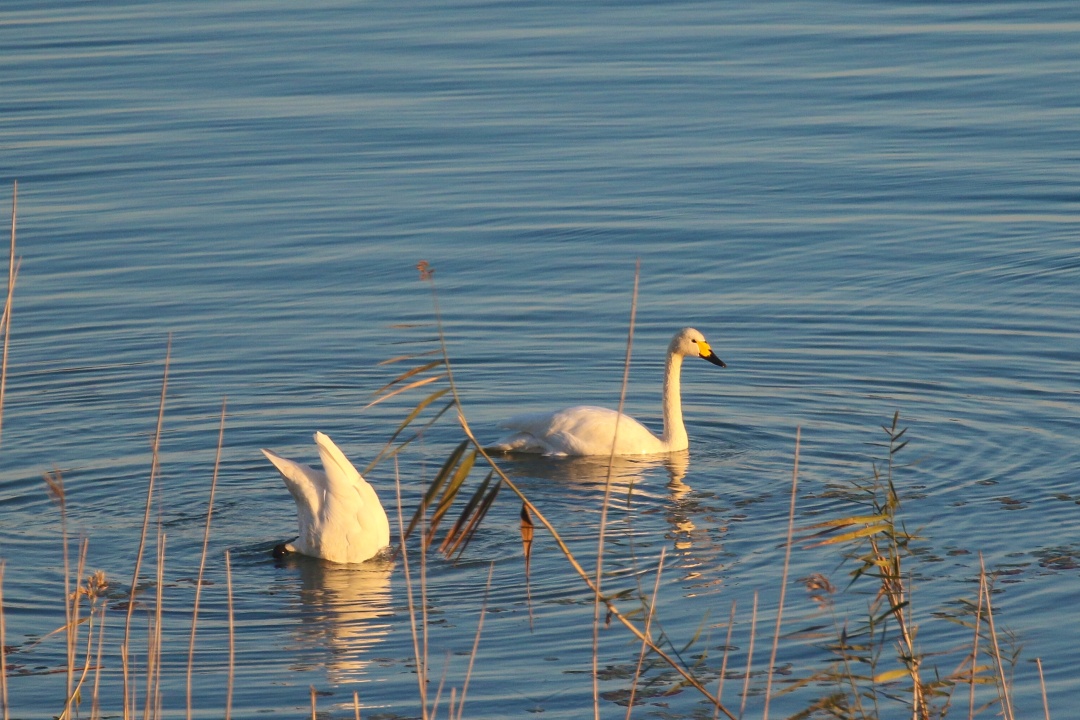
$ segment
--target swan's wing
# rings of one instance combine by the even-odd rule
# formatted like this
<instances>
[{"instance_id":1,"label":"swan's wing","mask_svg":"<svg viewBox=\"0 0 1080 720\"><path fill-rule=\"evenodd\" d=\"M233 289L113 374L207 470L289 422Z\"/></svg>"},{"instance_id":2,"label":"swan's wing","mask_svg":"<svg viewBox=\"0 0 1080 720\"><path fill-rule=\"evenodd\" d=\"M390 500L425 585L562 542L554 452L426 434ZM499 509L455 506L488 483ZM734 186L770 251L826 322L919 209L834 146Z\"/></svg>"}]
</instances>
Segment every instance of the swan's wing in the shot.
<instances>
[{"instance_id":1,"label":"swan's wing","mask_svg":"<svg viewBox=\"0 0 1080 720\"><path fill-rule=\"evenodd\" d=\"M389 521L375 491L359 473L345 455L327 435L320 432L314 435L326 474L325 497L326 501L321 517L323 525L322 541L323 557L341 562L362 562L389 544Z\"/></svg>"},{"instance_id":2,"label":"swan's wing","mask_svg":"<svg viewBox=\"0 0 1080 720\"><path fill-rule=\"evenodd\" d=\"M305 552L312 538L318 535L318 518L322 505L320 488L326 484L324 473L307 466L282 457L266 449L262 449L263 453L278 470L296 503L299 531L297 545L301 552Z\"/></svg>"}]
</instances>

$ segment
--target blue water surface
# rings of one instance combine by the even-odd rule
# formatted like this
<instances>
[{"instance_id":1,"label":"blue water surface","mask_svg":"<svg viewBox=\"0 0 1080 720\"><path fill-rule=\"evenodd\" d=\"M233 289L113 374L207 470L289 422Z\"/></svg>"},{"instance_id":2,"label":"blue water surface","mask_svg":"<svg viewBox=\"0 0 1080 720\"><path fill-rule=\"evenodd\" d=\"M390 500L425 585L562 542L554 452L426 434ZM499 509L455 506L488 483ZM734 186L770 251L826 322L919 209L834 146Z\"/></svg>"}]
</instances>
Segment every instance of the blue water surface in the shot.
<instances>
[{"instance_id":1,"label":"blue water surface","mask_svg":"<svg viewBox=\"0 0 1080 720\"><path fill-rule=\"evenodd\" d=\"M923 537L909 566L920 642L946 675L961 662L970 631L940 618L976 595L980 556L995 579L995 619L1008 653L1022 645L1012 679L1018 717L1043 713L1035 658L1042 659L1051 713L1061 718L1079 697L1070 614L1080 588L1080 340L1075 313L1080 304L1080 10L1073 3L642 3L142 2L71 6L14 0L0 8L0 174L6 198L18 180L18 258L0 453L0 548L11 718L62 712L65 681L64 615L60 509L45 491L44 473L63 477L72 550L87 539L86 571L103 570L110 584L99 678L102 713L123 712L119 642L142 528L165 363L169 359L160 459L133 638L140 713L146 698L147 632L156 591L156 536L165 534L160 705L169 718L183 715L191 615L223 402L227 411L194 661L193 714L221 717L230 676L225 551L230 551L235 646L232 715L310 715L312 686L320 713L352 718L354 691L367 718L420 717L403 558L355 569L271 558L270 547L295 532L294 504L259 447L315 463L314 430L326 431L363 468L423 394L418 392L366 409L374 392L410 364L378 365L387 358L433 350L433 295L414 267L429 261L463 407L474 430L493 439L500 417L574 403L617 405L639 262L627 411L657 428L663 351L673 331L689 324L706 333L727 369L688 361L682 378L690 457L617 464L605 584L629 613L651 589L664 551L656 627L711 689L724 668L724 705L738 711L749 666L745 716L760 717L779 596L797 427L800 432L798 527L860 511L836 491L887 466L882 423L909 427L895 476L906 526ZM432 553L424 566L432 701L446 667L440 712L462 693L485 591L488 607L464 706L469 717L583 717L593 710L591 595L541 529L526 579L516 503L506 491L457 563ZM511 459L506 467L587 564L594 562L606 466L600 462ZM842 589L849 579L836 548L794 548L774 691L827 666L829 656L804 629L833 626L798 580L820 572ZM640 646L615 623L600 630L600 715L621 718ZM405 518L460 435L449 415L399 458ZM712 717L712 708L663 667L651 666L639 691L636 717ZM790 716L830 689L816 686L771 699L772 716ZM368 475L396 522L395 466L385 462ZM869 583L838 599L836 622L865 616ZM882 717L911 716L900 704L884 705ZM954 714L966 713L967 688L956 691Z\"/></svg>"}]
</instances>

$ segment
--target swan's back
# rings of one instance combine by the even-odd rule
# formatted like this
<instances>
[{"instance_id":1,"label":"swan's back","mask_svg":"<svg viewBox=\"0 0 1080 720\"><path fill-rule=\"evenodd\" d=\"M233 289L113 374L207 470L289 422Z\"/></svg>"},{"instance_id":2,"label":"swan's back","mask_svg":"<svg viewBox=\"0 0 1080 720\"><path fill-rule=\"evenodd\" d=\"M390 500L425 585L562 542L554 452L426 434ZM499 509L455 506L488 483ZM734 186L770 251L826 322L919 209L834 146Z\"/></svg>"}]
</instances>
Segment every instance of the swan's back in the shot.
<instances>
[{"instance_id":1,"label":"swan's back","mask_svg":"<svg viewBox=\"0 0 1080 720\"><path fill-rule=\"evenodd\" d=\"M501 426L512 431L494 445L493 449L508 452L521 452L560 456L605 455L611 453L617 425L618 440L615 449L615 455L633 455L663 453L667 451L662 442L634 418L610 409L592 406L577 406L550 413L532 413L515 416L503 422Z\"/></svg>"}]
</instances>

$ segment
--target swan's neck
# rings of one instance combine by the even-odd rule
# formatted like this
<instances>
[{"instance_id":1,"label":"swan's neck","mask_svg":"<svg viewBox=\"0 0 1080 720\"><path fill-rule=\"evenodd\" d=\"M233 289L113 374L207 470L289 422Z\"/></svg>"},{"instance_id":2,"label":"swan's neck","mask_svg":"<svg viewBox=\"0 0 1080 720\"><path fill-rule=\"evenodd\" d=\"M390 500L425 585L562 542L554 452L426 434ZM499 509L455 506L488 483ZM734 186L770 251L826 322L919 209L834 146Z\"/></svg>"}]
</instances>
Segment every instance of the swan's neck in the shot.
<instances>
[{"instance_id":1,"label":"swan's neck","mask_svg":"<svg viewBox=\"0 0 1080 720\"><path fill-rule=\"evenodd\" d=\"M668 452L682 451L688 447L688 437L684 425L681 404L680 377L683 357L677 353L669 352L667 356L663 389L663 421L664 427L662 439Z\"/></svg>"}]
</instances>

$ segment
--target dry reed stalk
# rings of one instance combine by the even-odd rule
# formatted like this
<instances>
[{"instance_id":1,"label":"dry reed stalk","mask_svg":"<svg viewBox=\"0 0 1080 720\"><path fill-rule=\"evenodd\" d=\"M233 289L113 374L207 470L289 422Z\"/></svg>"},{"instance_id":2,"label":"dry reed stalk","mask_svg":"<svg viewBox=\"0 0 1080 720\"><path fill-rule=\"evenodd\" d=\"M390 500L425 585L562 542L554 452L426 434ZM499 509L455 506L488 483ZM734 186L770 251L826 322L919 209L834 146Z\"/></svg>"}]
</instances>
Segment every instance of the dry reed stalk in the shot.
<instances>
[{"instance_id":1,"label":"dry reed stalk","mask_svg":"<svg viewBox=\"0 0 1080 720\"><path fill-rule=\"evenodd\" d=\"M458 412L458 421L464 432L500 479L522 502L533 517L543 525L566 558L571 567L583 581L591 593L596 594L596 589L591 576L585 571L554 526L538 508L533 504L519 487L497 465L476 437L463 414ZM640 629L622 613L614 603L607 599L601 599L606 604L609 616L621 624L639 640L648 641L650 649L711 703L718 706L721 713L731 720L737 720L735 715L720 703L698 679L689 672L672 656L654 643L648 640Z\"/></svg>"},{"instance_id":2,"label":"dry reed stalk","mask_svg":"<svg viewBox=\"0 0 1080 720\"><path fill-rule=\"evenodd\" d=\"M440 348L446 368L446 377L454 400L452 404L457 410L457 420L464 433L478 453L489 465L501 484L509 488L522 502L527 511L544 526L571 566L594 596L600 597L591 577L578 561L554 526L495 462L475 435L461 409L460 397L449 358L437 294L432 278L433 271L424 261L419 264L422 280L431 281L433 304ZM730 720L736 720L736 716L719 702L700 681L667 652L646 638L642 631L620 611L612 601L601 597L602 602L606 605L609 616L621 624L639 640L648 642L650 649L702 695Z\"/></svg>"},{"instance_id":3,"label":"dry reed stalk","mask_svg":"<svg viewBox=\"0 0 1080 720\"><path fill-rule=\"evenodd\" d=\"M441 701L441 697L445 684L450 662L450 652L446 651L443 668L432 705L430 713L432 720L437 718L439 705ZM451 698L449 714L452 718L453 706L453 699L454 695L451 691Z\"/></svg>"},{"instance_id":4,"label":"dry reed stalk","mask_svg":"<svg viewBox=\"0 0 1080 720\"><path fill-rule=\"evenodd\" d=\"M353 702L354 714L355 720L361 720L360 703L359 704L358 692L354 691L353 696Z\"/></svg>"},{"instance_id":5,"label":"dry reed stalk","mask_svg":"<svg viewBox=\"0 0 1080 720\"><path fill-rule=\"evenodd\" d=\"M159 527L158 535L155 580L156 585L155 600L155 608L153 613L148 641L147 668L147 686L144 707L144 719L161 718L161 696L162 630L164 573L164 561L166 542L166 536Z\"/></svg>"},{"instance_id":6,"label":"dry reed stalk","mask_svg":"<svg viewBox=\"0 0 1080 720\"><path fill-rule=\"evenodd\" d=\"M404 524L402 510L400 480L397 460L395 457L395 481L399 527L401 542L400 546L406 583L408 608L415 660L417 669L418 689L420 696L423 720L427 720L428 716L426 665L426 656L422 659L420 655L420 647L416 624L416 616L411 576L409 568L407 547L404 538Z\"/></svg>"},{"instance_id":7,"label":"dry reed stalk","mask_svg":"<svg viewBox=\"0 0 1080 720\"><path fill-rule=\"evenodd\" d=\"M790 562L793 541L794 519L796 506L801 435L801 427L798 427L796 436L789 516L786 544L776 622L769 664L767 670L767 677L762 720L768 720L768 715L773 675L778 649Z\"/></svg>"},{"instance_id":8,"label":"dry reed stalk","mask_svg":"<svg viewBox=\"0 0 1080 720\"><path fill-rule=\"evenodd\" d=\"M128 684L129 680L129 660L127 654L130 648L130 637L131 623L135 602L153 499L153 493L160 462L160 443L168 381L168 376L171 353L171 333L168 339L163 375L156 429L152 444L151 468L147 492L144 516L127 607L122 647L124 655L122 663L124 667L124 720L130 720L134 709L134 688L131 688L131 705L128 704L129 692Z\"/></svg>"},{"instance_id":9,"label":"dry reed stalk","mask_svg":"<svg viewBox=\"0 0 1080 720\"><path fill-rule=\"evenodd\" d=\"M1041 658L1036 657L1035 661L1038 671L1044 711L1045 720L1049 720L1051 719L1048 702L1046 686L1042 667Z\"/></svg>"},{"instance_id":10,"label":"dry reed stalk","mask_svg":"<svg viewBox=\"0 0 1080 720\"><path fill-rule=\"evenodd\" d=\"M427 553L421 549L420 556L420 625L422 637L422 657L424 668L423 676L426 685L429 678L430 669L429 664L429 627L427 611L426 559ZM421 523L421 538L423 547L426 547L428 541L424 536L431 531ZM395 457L395 473L399 472L396 458ZM434 712L430 715L434 718Z\"/></svg>"},{"instance_id":11,"label":"dry reed stalk","mask_svg":"<svg viewBox=\"0 0 1080 720\"><path fill-rule=\"evenodd\" d=\"M980 567L981 575L984 579L982 586L986 597L986 614L993 650L993 657L998 669L999 681L999 696L1005 720L1015 720L1007 683L1004 672L1004 668L995 628L989 585L985 582L985 568L983 556L980 552Z\"/></svg>"},{"instance_id":12,"label":"dry reed stalk","mask_svg":"<svg viewBox=\"0 0 1080 720\"><path fill-rule=\"evenodd\" d=\"M186 720L191 720L192 714L192 691L193 659L199 607L210 534L212 513L221 458L226 411L226 401L223 399L219 428L219 435L207 511L202 550L196 584L189 643L186 685Z\"/></svg>"},{"instance_id":13,"label":"dry reed stalk","mask_svg":"<svg viewBox=\"0 0 1080 720\"><path fill-rule=\"evenodd\" d=\"M224 715L225 720L230 720L234 680L235 652L233 599L230 556L226 549L224 556L226 576L229 654L226 703Z\"/></svg>"},{"instance_id":14,"label":"dry reed stalk","mask_svg":"<svg viewBox=\"0 0 1080 720\"><path fill-rule=\"evenodd\" d=\"M98 640L95 664L95 675L92 693L91 712L91 720L95 720L100 717L99 690L102 665L103 650L104 642L103 644L107 603L102 603L99 610Z\"/></svg>"},{"instance_id":15,"label":"dry reed stalk","mask_svg":"<svg viewBox=\"0 0 1080 720\"><path fill-rule=\"evenodd\" d=\"M744 713L749 689L755 641L758 603L758 592L754 591L751 618L750 635L747 656L747 661L741 703L738 717L741 719Z\"/></svg>"},{"instance_id":16,"label":"dry reed stalk","mask_svg":"<svg viewBox=\"0 0 1080 720\"><path fill-rule=\"evenodd\" d=\"M651 625L657 602L658 592L667 548L662 548L660 553L654 586L645 622L644 632L647 638L650 634ZM636 688L639 681L648 645L643 642L640 651L634 675L631 680L630 693L627 708L626 720L630 720L636 692Z\"/></svg>"},{"instance_id":17,"label":"dry reed stalk","mask_svg":"<svg viewBox=\"0 0 1080 720\"><path fill-rule=\"evenodd\" d=\"M487 606L494 566L494 561L489 566L489 574L485 588L485 592L472 650L467 668L466 676L464 681L458 706L457 719L461 720L463 708L467 693L475 660L477 654ZM453 720L452 705L451 706L450 720Z\"/></svg>"},{"instance_id":18,"label":"dry reed stalk","mask_svg":"<svg viewBox=\"0 0 1080 720\"><path fill-rule=\"evenodd\" d=\"M88 616L88 624L84 665L80 677L67 701L65 709L56 720L64 720L70 717L70 705L80 696L82 687L89 673L91 663L93 642L93 599L96 595L96 591L90 587L90 580L88 577L86 591L88 596L91 600L90 612ZM85 565L85 559L89 541L84 540L80 559L78 577L82 577L82 570ZM82 591L81 585L76 591L74 603ZM79 623L76 612L76 623ZM99 643L99 655L100 653L100 641Z\"/></svg>"},{"instance_id":19,"label":"dry reed stalk","mask_svg":"<svg viewBox=\"0 0 1080 720\"><path fill-rule=\"evenodd\" d=\"M6 561L0 558L0 702L3 720L9 720L8 697L6 667L6 640L4 614L3 591L3 584Z\"/></svg>"},{"instance_id":20,"label":"dry reed stalk","mask_svg":"<svg viewBox=\"0 0 1080 720\"><path fill-rule=\"evenodd\" d=\"M969 720L973 719L975 712L975 678L978 662L978 652L980 636L980 629L982 620L983 600L983 589L985 581L985 573L981 569L979 580L979 588L976 614L974 624L974 636L971 657L971 670L969 678Z\"/></svg>"},{"instance_id":21,"label":"dry reed stalk","mask_svg":"<svg viewBox=\"0 0 1080 720\"><path fill-rule=\"evenodd\" d=\"M735 622L736 602L733 600L729 617L728 628L725 641L721 667L718 680L717 699L717 704L713 716L714 720L719 719L720 707L719 703L722 696L727 664L730 652L730 646L732 634Z\"/></svg>"},{"instance_id":22,"label":"dry reed stalk","mask_svg":"<svg viewBox=\"0 0 1080 720\"><path fill-rule=\"evenodd\" d=\"M73 634L75 630L72 616L73 604L70 585L70 564L66 509L66 493L64 488L62 474L58 471L43 475L48 493L57 504L60 511L64 585L65 635L66 663L66 701L62 713L70 716L70 705L74 682L74 663L75 643Z\"/></svg>"},{"instance_id":23,"label":"dry reed stalk","mask_svg":"<svg viewBox=\"0 0 1080 720\"><path fill-rule=\"evenodd\" d=\"M8 281L6 299L0 324L3 328L4 340L2 355L0 362L0 431L2 431L2 423L10 340L10 329L13 304L13 295L17 270L15 258L16 238L17 192L17 180L13 185L13 190Z\"/></svg>"},{"instance_id":24,"label":"dry reed stalk","mask_svg":"<svg viewBox=\"0 0 1080 720\"><path fill-rule=\"evenodd\" d=\"M309 685L310 698L311 712L311 720L316 720L316 690L314 685Z\"/></svg>"},{"instance_id":25,"label":"dry reed stalk","mask_svg":"<svg viewBox=\"0 0 1080 720\"><path fill-rule=\"evenodd\" d=\"M607 517L610 498L615 452L619 426L625 404L633 342L640 270L639 259L635 271L634 285L631 302L631 309L622 380L611 449L609 456L601 512L598 539L595 581L592 650L592 677L594 720L600 720L599 699L599 668L598 664L599 644L600 608L602 600L602 583L603 561Z\"/></svg>"},{"instance_id":26,"label":"dry reed stalk","mask_svg":"<svg viewBox=\"0 0 1080 720\"><path fill-rule=\"evenodd\" d=\"M76 580L76 590L66 598L66 605L70 606L70 611L65 614L70 618L66 633L68 661L68 682L72 683L75 658L78 641L78 628L80 623L79 610L79 602L81 595L81 585L79 579L83 576L88 548L88 540L84 538L80 546L75 576ZM77 697L81 686L89 670L92 627L89 627L87 637L87 652L81 677L77 684L72 684L68 689L68 698L61 718L70 716L70 705Z\"/></svg>"}]
</instances>

